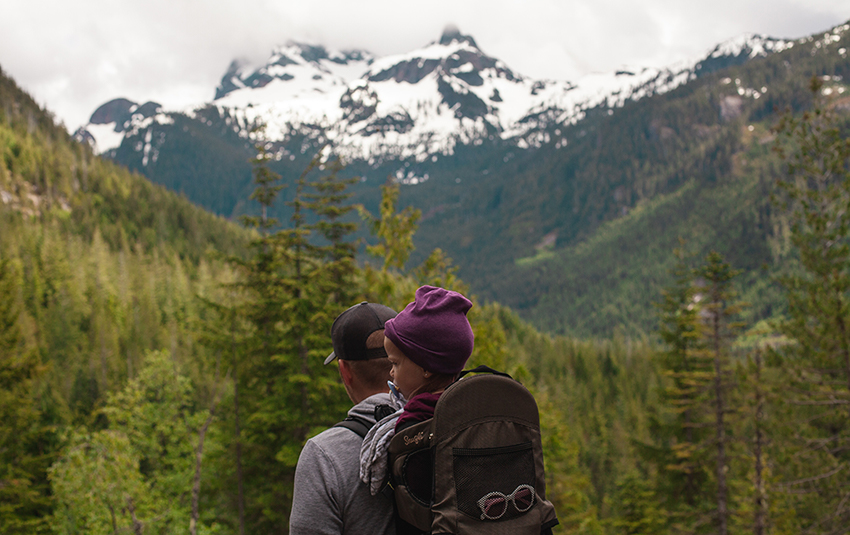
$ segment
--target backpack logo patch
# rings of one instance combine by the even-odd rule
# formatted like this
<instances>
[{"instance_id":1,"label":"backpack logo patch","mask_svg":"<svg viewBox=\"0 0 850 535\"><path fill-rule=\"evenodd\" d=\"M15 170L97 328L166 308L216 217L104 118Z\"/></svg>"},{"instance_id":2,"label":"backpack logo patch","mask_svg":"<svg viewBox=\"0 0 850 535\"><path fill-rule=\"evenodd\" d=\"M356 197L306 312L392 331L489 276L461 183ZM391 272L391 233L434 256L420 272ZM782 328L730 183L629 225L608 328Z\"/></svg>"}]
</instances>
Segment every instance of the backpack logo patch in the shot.
<instances>
[{"instance_id":1,"label":"backpack logo patch","mask_svg":"<svg viewBox=\"0 0 850 535\"><path fill-rule=\"evenodd\" d=\"M405 435L403 438L405 445L408 446L412 444L418 445L425 438L423 433L425 432L421 431L412 437Z\"/></svg>"}]
</instances>

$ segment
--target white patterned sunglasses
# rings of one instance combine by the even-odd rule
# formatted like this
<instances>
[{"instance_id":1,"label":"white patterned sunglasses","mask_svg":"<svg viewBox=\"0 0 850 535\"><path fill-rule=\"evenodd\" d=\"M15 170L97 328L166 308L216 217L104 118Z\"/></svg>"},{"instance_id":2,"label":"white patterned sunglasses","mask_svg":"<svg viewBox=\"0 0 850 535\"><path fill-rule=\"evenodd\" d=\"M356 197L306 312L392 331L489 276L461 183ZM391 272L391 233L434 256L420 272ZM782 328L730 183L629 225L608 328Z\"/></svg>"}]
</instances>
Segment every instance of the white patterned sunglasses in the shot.
<instances>
[{"instance_id":1,"label":"white patterned sunglasses","mask_svg":"<svg viewBox=\"0 0 850 535\"><path fill-rule=\"evenodd\" d=\"M504 516L508 509L508 502L512 503L518 512L523 513L529 510L533 505L535 501L535 491L532 486L525 484L520 484L510 495L506 495L500 492L491 492L485 495L476 502L482 512L481 519L496 520Z\"/></svg>"}]
</instances>

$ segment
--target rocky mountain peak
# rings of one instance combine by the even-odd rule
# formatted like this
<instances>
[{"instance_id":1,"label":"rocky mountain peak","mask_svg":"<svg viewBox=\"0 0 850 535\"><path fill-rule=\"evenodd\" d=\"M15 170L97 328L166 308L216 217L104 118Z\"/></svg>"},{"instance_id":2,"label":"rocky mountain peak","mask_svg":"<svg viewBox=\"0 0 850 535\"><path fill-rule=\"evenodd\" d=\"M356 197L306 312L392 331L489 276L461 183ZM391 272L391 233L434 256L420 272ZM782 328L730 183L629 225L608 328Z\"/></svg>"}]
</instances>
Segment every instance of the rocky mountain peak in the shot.
<instances>
[{"instance_id":1,"label":"rocky mountain peak","mask_svg":"<svg viewBox=\"0 0 850 535\"><path fill-rule=\"evenodd\" d=\"M294 79L309 80L331 79L339 83L347 82L352 74L349 70L353 69L359 77L373 59L373 55L367 51L356 49L340 51L328 50L325 46L290 40L274 48L269 58L259 66L252 66L241 60L233 60L216 89L214 100L218 100L233 92L243 89L261 89L275 81L287 82Z\"/></svg>"},{"instance_id":2,"label":"rocky mountain peak","mask_svg":"<svg viewBox=\"0 0 850 535\"><path fill-rule=\"evenodd\" d=\"M511 80L518 78L500 62L481 51L472 37L461 33L456 26L449 25L444 30L440 40L410 53L382 58L374 62L365 76L370 82L380 82L390 80L412 84L416 84L436 71L441 78L455 78L469 85L478 86L482 85L481 72L492 68L494 75Z\"/></svg>"},{"instance_id":3,"label":"rocky mountain peak","mask_svg":"<svg viewBox=\"0 0 850 535\"><path fill-rule=\"evenodd\" d=\"M449 23L444 29L438 44L445 45L450 45L455 42L468 44L475 48L479 48L472 36L462 34L457 26Z\"/></svg>"},{"instance_id":4,"label":"rocky mountain peak","mask_svg":"<svg viewBox=\"0 0 850 535\"><path fill-rule=\"evenodd\" d=\"M90 123L95 125L108 124L115 124L116 131L120 131L134 115L138 115L143 118L151 117L160 111L161 105L155 102L150 101L140 105L125 98L116 98L98 107L92 115L90 119Z\"/></svg>"}]
</instances>

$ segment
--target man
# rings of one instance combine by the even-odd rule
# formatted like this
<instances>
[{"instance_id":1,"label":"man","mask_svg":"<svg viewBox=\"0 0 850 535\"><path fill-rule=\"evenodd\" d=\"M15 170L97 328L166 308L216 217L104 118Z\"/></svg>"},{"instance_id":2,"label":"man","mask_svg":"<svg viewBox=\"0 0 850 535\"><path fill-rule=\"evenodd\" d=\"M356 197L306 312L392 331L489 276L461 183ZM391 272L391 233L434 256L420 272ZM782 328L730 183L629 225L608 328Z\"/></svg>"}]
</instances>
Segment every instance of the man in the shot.
<instances>
[{"instance_id":1,"label":"man","mask_svg":"<svg viewBox=\"0 0 850 535\"><path fill-rule=\"evenodd\" d=\"M392 500L382 494L372 497L368 485L359 480L359 454L363 438L351 428L333 427L307 441L298 461L295 474L292 512L290 518L290 535L385 535L395 534ZM384 346L384 322L396 316L396 312L386 306L364 302L350 308L337 317L331 329L333 352L325 359L325 364L338 360L339 372L348 395L355 405L348 413L349 419L360 420L368 426L375 424L377 414L390 405L387 382L390 378L390 366Z\"/></svg>"}]
</instances>

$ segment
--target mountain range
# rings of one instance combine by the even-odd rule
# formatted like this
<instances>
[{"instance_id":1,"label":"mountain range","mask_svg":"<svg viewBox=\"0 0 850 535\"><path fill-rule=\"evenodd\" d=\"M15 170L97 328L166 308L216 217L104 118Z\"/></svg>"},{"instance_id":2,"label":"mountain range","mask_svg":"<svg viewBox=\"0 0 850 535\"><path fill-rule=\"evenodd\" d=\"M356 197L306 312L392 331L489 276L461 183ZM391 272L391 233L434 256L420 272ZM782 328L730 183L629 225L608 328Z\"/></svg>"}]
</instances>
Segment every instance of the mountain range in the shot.
<instances>
[{"instance_id":1,"label":"mountain range","mask_svg":"<svg viewBox=\"0 0 850 535\"><path fill-rule=\"evenodd\" d=\"M775 232L782 225L766 199L780 167L768 150L776 109L807 107L806 81L813 75L827 76L831 90L842 93L848 72L846 24L796 41L746 35L720 44L700 57L665 68L628 68L569 81L536 80L523 76L481 50L472 37L448 27L439 40L406 54L379 58L364 50L330 51L322 46L291 42L276 48L262 66L232 61L210 100L182 110L166 110L157 104L115 99L99 107L75 136L92 144L97 151L227 218L250 212L251 170L247 162L260 135L275 155L274 169L291 181L316 152L327 145L348 164L347 173L361 177L353 188L354 200L376 214L380 184L389 179L404 185L400 202L418 207L423 215L416 243L421 252L440 246L457 262L461 275L480 296L508 304L543 328L572 334L603 335L618 327L637 333L653 329L652 301L670 278L665 274L679 237L688 237L698 254L717 247L745 272L741 290L757 304L755 318L776 312L760 268L783 263ZM275 214L285 220L288 210L282 202Z\"/></svg>"},{"instance_id":2,"label":"mountain range","mask_svg":"<svg viewBox=\"0 0 850 535\"><path fill-rule=\"evenodd\" d=\"M330 51L321 46L292 42L274 49L265 64L252 67L235 59L225 72L211 102L200 103L185 110L168 111L152 101L141 105L119 97L99 107L77 134L92 143L101 154L117 149L126 138L144 137L151 127L173 124L175 113L195 117L213 107L237 135L248 140L252 126L260 119L266 126L265 137L286 147L296 138L305 137L315 143L332 143L336 152L348 161L361 160L373 165L391 159L423 162L436 156L452 156L457 145L479 144L499 138L523 150L554 141L563 145L569 141L547 131L554 126L575 124L596 108L617 109L627 102L667 92L704 74L793 46L793 42L747 34L717 45L702 57L665 68L635 68L585 76L574 82L532 79L515 72L499 60L484 53L472 38L449 26L438 40L409 53L379 58L364 50ZM139 149L152 164L163 140L150 137ZM279 157L292 157L287 148L280 148Z\"/></svg>"}]
</instances>

